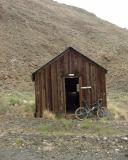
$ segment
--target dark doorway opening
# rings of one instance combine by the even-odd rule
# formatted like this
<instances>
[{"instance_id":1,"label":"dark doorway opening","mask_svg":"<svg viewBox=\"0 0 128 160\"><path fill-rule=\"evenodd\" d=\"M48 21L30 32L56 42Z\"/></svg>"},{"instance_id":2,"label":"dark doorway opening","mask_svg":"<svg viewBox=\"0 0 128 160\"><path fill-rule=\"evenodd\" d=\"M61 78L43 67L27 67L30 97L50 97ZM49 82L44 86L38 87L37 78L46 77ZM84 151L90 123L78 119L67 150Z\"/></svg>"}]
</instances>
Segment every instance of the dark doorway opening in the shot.
<instances>
[{"instance_id":1,"label":"dark doorway opening","mask_svg":"<svg viewBox=\"0 0 128 160\"><path fill-rule=\"evenodd\" d=\"M79 86L79 78L69 77L70 78L65 78L65 88L66 104L66 113L74 113L77 108L78 108L80 104L79 99L79 88L78 90Z\"/></svg>"}]
</instances>

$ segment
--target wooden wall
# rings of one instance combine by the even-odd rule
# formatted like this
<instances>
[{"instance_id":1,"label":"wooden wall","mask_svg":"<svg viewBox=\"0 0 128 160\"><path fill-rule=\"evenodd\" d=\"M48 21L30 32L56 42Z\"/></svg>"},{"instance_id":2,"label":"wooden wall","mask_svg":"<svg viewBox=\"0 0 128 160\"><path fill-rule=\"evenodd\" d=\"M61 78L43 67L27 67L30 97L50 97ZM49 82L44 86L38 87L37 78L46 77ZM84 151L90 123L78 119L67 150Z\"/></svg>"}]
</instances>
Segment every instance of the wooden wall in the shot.
<instances>
[{"instance_id":1,"label":"wooden wall","mask_svg":"<svg viewBox=\"0 0 128 160\"><path fill-rule=\"evenodd\" d=\"M65 114L65 106L66 108L65 99L65 94L64 77L68 75L69 73L73 73L80 76L81 82L81 86L91 86L92 88L93 89L81 90L81 102L86 96L86 100L91 104L93 103L100 98L104 99L103 100L103 105L106 106L106 93L105 70L91 61L89 60L85 57L79 54L74 51L69 51L64 54L41 69L35 73L35 85L36 105L36 116L41 117L43 116L43 110L47 109L55 113L60 114Z\"/></svg>"}]
</instances>

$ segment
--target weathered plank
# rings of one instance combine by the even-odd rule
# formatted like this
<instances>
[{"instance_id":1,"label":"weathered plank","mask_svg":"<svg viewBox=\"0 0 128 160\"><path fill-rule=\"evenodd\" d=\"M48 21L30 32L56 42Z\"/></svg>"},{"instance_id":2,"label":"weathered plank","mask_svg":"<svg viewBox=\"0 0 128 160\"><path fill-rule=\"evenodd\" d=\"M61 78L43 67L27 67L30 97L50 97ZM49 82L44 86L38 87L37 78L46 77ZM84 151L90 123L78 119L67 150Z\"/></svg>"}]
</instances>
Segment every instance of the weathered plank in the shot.
<instances>
[{"instance_id":1,"label":"weathered plank","mask_svg":"<svg viewBox=\"0 0 128 160\"><path fill-rule=\"evenodd\" d=\"M41 72L41 79L42 87L41 88L42 92L41 90L42 102L42 117L43 115L43 111L47 110L46 109L46 90L45 77L45 73L43 69Z\"/></svg>"}]
</instances>

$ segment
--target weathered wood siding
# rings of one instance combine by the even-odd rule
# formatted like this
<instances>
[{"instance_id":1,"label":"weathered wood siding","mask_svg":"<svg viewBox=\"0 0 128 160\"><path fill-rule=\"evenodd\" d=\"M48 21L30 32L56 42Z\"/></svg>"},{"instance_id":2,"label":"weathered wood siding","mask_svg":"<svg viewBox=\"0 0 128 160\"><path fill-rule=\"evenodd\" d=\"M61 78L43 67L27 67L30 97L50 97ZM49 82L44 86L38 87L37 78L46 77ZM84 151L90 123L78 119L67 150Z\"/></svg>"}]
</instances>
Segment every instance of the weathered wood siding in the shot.
<instances>
[{"instance_id":1,"label":"weathered wood siding","mask_svg":"<svg viewBox=\"0 0 128 160\"><path fill-rule=\"evenodd\" d=\"M42 117L43 115L43 110L45 110L46 109L58 114L65 114L65 94L64 87L65 89L64 82L64 77L70 73L72 73L80 76L81 80L82 86L90 86L93 88L84 90L80 90L81 98L81 102L85 98L91 104L93 103L100 98L104 99L103 100L103 105L106 106L106 90L105 73L106 73L101 67L90 61L85 57L79 54L78 54L74 51L67 51L67 53L66 53L51 63L50 63L43 68L39 70L39 71L35 73L35 85L36 105L36 116Z\"/></svg>"}]
</instances>

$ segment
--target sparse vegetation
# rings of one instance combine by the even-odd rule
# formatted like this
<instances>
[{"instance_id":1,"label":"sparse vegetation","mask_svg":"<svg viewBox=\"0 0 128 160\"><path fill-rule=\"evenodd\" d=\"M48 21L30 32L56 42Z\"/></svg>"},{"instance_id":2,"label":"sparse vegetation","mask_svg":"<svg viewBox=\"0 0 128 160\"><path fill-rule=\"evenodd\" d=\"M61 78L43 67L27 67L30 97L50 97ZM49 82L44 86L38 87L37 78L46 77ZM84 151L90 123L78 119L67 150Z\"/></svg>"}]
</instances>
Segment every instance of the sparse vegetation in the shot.
<instances>
[{"instance_id":1,"label":"sparse vegetation","mask_svg":"<svg viewBox=\"0 0 128 160\"><path fill-rule=\"evenodd\" d=\"M81 128L85 130L88 129L92 129L93 127L93 125L92 120L86 119L86 121L85 122L81 124Z\"/></svg>"},{"instance_id":2,"label":"sparse vegetation","mask_svg":"<svg viewBox=\"0 0 128 160\"><path fill-rule=\"evenodd\" d=\"M78 135L86 133L86 134L101 135L113 135L118 134L125 134L125 131L122 133L122 129L121 131L120 129L115 127L111 127L111 121L127 120L128 114L126 110L126 106L121 105L125 102L126 98L122 96L121 101L118 100L120 100L119 96L115 96L111 101L109 99L108 107L109 105L108 111L109 109L108 116L103 118L99 120L93 119L86 119L83 121L79 121L75 119L74 120L70 119L66 119L61 117L59 117L49 111L46 110L43 115L43 123L38 126L37 127L40 132L44 135L72 135ZM2 95L0 99L0 104L1 102L0 108L0 112L1 114L5 114L7 112L15 116L29 117L33 118L34 106L35 108L34 101L34 97L29 93L13 92L15 93L10 93Z\"/></svg>"},{"instance_id":3,"label":"sparse vegetation","mask_svg":"<svg viewBox=\"0 0 128 160\"><path fill-rule=\"evenodd\" d=\"M51 153L47 155L55 154L56 150L59 154L60 153L64 152L67 158L66 150L70 151L77 155L76 151L79 151L82 155L83 151L88 150L90 156L90 149L95 150L100 148L100 151L105 148L109 149L109 147L114 148L113 152L115 152L115 149L120 149L120 145L126 148L126 142L124 142L125 138L127 141L127 136L128 132L127 127L127 122L123 119L119 117L115 119L115 114L119 113L119 110L116 110L116 103L118 99L113 99L113 109L109 100L109 110L111 114L107 117L105 117L99 120L95 119L96 118L90 119L86 119L83 121L79 121L75 119L66 119L61 116L56 115L46 110L43 118L33 118L34 104L34 97L31 93L17 92L9 93L0 96L0 100L1 104L0 109L0 123L2 134L0 134L0 141L2 146L5 145L5 149L8 145L9 150L11 145L14 150L17 149L31 151L35 154L34 151L39 153L43 153L44 157L44 150ZM123 116L125 114L120 112ZM124 140L121 139L123 136ZM122 104L121 102L117 104ZM0 152L1 155L1 149Z\"/></svg>"},{"instance_id":4,"label":"sparse vegetation","mask_svg":"<svg viewBox=\"0 0 128 160\"><path fill-rule=\"evenodd\" d=\"M110 97L108 101L108 119L114 120L112 119L119 120L124 120L128 121L128 109L127 111L128 105L128 94L126 93L122 93L123 92L119 93L112 93L111 92Z\"/></svg>"},{"instance_id":5,"label":"sparse vegetation","mask_svg":"<svg viewBox=\"0 0 128 160\"><path fill-rule=\"evenodd\" d=\"M23 143L21 139L19 138L17 138L15 142L15 144L19 147L21 147Z\"/></svg>"},{"instance_id":6,"label":"sparse vegetation","mask_svg":"<svg viewBox=\"0 0 128 160\"><path fill-rule=\"evenodd\" d=\"M22 103L21 99L19 99L21 98L16 95L13 95L9 97L9 101L10 105L14 106L17 105L21 105Z\"/></svg>"},{"instance_id":7,"label":"sparse vegetation","mask_svg":"<svg viewBox=\"0 0 128 160\"><path fill-rule=\"evenodd\" d=\"M25 92L26 93L22 92L14 92L10 93L3 93L5 94L1 95L0 100L0 114L2 114L8 112L13 115L16 114L16 115L19 114L19 116L29 116L33 117L34 112L35 108L34 96L32 94Z\"/></svg>"},{"instance_id":8,"label":"sparse vegetation","mask_svg":"<svg viewBox=\"0 0 128 160\"><path fill-rule=\"evenodd\" d=\"M83 134L94 135L107 136L118 135L122 135L127 133L127 131L123 131L119 128L116 128L116 126L113 127L111 124L111 121L105 120L107 119L95 120L87 119L83 121L80 121L68 119L53 119L55 120L48 122L50 121L45 121L40 125L38 127L39 131L44 135L53 135L57 136L62 135L60 136L71 135L79 135Z\"/></svg>"},{"instance_id":9,"label":"sparse vegetation","mask_svg":"<svg viewBox=\"0 0 128 160\"><path fill-rule=\"evenodd\" d=\"M108 117L111 119L120 120L124 120L128 121L128 111L124 108L120 106L121 107L119 107L117 102L111 102L109 105L108 111L109 109L109 113Z\"/></svg>"}]
</instances>

